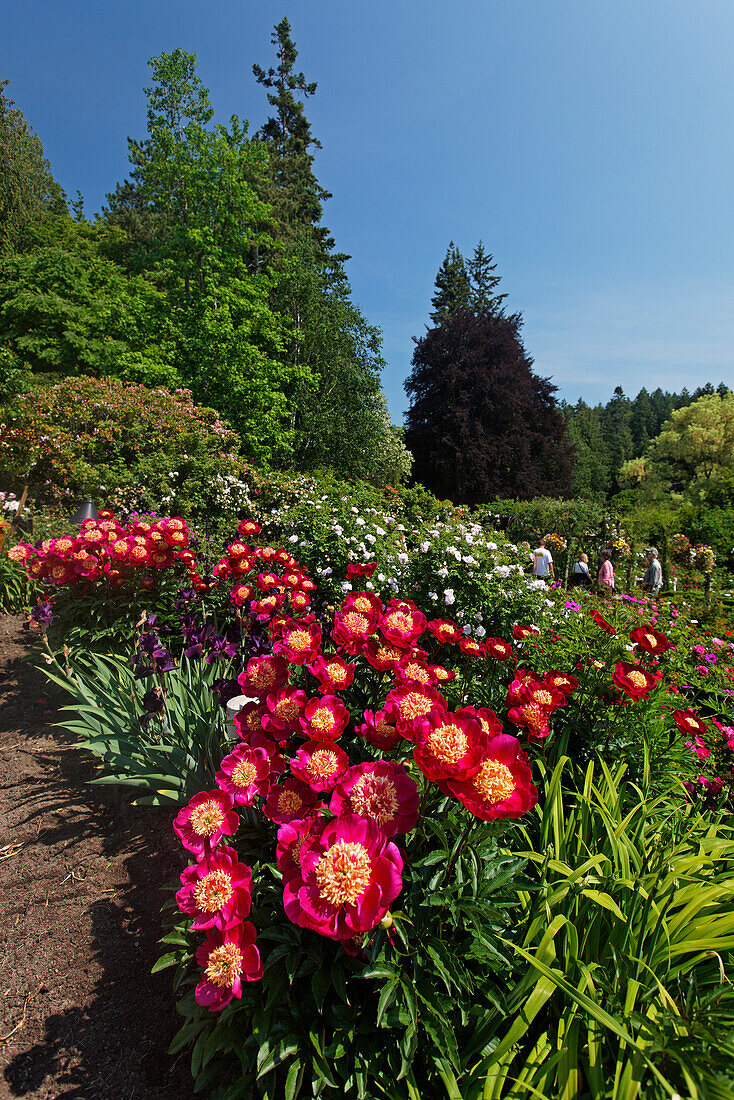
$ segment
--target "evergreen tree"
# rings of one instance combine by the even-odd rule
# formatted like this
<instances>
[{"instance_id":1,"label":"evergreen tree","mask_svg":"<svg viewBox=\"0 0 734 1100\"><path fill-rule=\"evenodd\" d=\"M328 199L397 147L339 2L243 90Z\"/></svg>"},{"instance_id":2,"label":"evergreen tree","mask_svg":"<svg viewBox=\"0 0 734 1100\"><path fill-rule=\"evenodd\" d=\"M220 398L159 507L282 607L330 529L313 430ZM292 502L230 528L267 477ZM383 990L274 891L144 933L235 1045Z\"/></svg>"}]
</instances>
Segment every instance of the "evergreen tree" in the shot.
<instances>
[{"instance_id":1,"label":"evergreen tree","mask_svg":"<svg viewBox=\"0 0 734 1100\"><path fill-rule=\"evenodd\" d=\"M411 373L404 386L412 402L406 418L406 442L414 457L414 477L437 495L473 505L499 497L531 498L537 495L565 495L571 488L571 462L564 420L553 397L556 387L536 375L520 339L521 316L461 312L453 315L416 342Z\"/></svg>"},{"instance_id":2,"label":"evergreen tree","mask_svg":"<svg viewBox=\"0 0 734 1100\"><path fill-rule=\"evenodd\" d=\"M605 445L611 476L611 488L615 493L620 488L618 476L624 462L632 457L634 448L630 426L631 414L631 404L621 387L616 386L612 398L605 407L602 422Z\"/></svg>"},{"instance_id":3,"label":"evergreen tree","mask_svg":"<svg viewBox=\"0 0 734 1100\"><path fill-rule=\"evenodd\" d=\"M64 192L53 177L40 140L13 101L3 93L9 81L3 79L0 83L0 255L9 253L20 245L24 232L47 217L66 211Z\"/></svg>"},{"instance_id":4,"label":"evergreen tree","mask_svg":"<svg viewBox=\"0 0 734 1100\"><path fill-rule=\"evenodd\" d=\"M472 309L475 314L494 313L502 312L502 303L507 297L506 293L496 294L495 290L501 281L501 276L495 274L497 264L493 260L492 254L486 252L482 241L480 240L474 250L473 257L466 265L471 281L470 300Z\"/></svg>"},{"instance_id":5,"label":"evergreen tree","mask_svg":"<svg viewBox=\"0 0 734 1100\"><path fill-rule=\"evenodd\" d=\"M465 259L452 240L435 279L435 290L431 302L433 309L429 316L434 326L439 326L458 313L472 310L472 290L470 278Z\"/></svg>"},{"instance_id":6,"label":"evergreen tree","mask_svg":"<svg viewBox=\"0 0 734 1100\"><path fill-rule=\"evenodd\" d=\"M602 406L590 407L580 399L574 407L563 402L561 408L566 420L569 441L573 456L573 496L589 499L600 500L605 499L610 483L610 473L602 427Z\"/></svg>"}]
</instances>

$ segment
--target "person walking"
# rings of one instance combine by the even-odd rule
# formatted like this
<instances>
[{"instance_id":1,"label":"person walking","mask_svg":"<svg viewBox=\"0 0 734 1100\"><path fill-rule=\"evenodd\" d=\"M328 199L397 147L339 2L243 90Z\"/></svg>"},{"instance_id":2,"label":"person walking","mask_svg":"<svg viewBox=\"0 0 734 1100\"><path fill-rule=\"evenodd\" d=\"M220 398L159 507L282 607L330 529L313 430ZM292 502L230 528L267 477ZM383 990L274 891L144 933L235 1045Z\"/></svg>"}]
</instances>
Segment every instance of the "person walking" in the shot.
<instances>
[{"instance_id":1,"label":"person walking","mask_svg":"<svg viewBox=\"0 0 734 1100\"><path fill-rule=\"evenodd\" d=\"M611 559L611 554L607 549L601 552L601 564L599 570L597 579L600 592L607 597L614 593L614 572Z\"/></svg>"},{"instance_id":2,"label":"person walking","mask_svg":"<svg viewBox=\"0 0 734 1100\"><path fill-rule=\"evenodd\" d=\"M569 588L574 588L579 587L590 588L592 583L588 562L588 557L585 553L581 553L572 568L571 576L569 582Z\"/></svg>"},{"instance_id":3,"label":"person walking","mask_svg":"<svg viewBox=\"0 0 734 1100\"><path fill-rule=\"evenodd\" d=\"M554 577L553 559L550 552L546 547L546 539L541 537L537 548L532 551L533 564L532 571L533 575L537 578L545 580L549 575L553 581Z\"/></svg>"},{"instance_id":4,"label":"person walking","mask_svg":"<svg viewBox=\"0 0 734 1100\"><path fill-rule=\"evenodd\" d=\"M653 547L648 550L646 559L647 569L643 579L643 590L649 592L652 598L656 598L661 590L663 578L662 575L662 569L659 559L658 550Z\"/></svg>"}]
</instances>

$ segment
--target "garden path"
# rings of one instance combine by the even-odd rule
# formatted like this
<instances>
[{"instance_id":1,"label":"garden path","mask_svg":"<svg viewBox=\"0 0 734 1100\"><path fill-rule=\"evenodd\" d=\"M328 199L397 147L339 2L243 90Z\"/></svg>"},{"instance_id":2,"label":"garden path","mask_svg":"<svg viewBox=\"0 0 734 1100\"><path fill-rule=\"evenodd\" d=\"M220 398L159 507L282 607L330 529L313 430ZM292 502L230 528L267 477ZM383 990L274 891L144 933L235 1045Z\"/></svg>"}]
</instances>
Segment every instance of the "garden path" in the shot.
<instances>
[{"instance_id":1,"label":"garden path","mask_svg":"<svg viewBox=\"0 0 734 1100\"><path fill-rule=\"evenodd\" d=\"M25 1097L35 1100L188 1100L193 1095L186 1054L171 1060L166 1049L179 1025L168 973L149 975L159 951L161 885L178 877L181 853L170 829L170 813L130 806L127 794L112 786L89 787L92 766L60 731L53 731L54 706L42 675L23 660L27 653L20 618L0 617L0 1098Z\"/></svg>"}]
</instances>

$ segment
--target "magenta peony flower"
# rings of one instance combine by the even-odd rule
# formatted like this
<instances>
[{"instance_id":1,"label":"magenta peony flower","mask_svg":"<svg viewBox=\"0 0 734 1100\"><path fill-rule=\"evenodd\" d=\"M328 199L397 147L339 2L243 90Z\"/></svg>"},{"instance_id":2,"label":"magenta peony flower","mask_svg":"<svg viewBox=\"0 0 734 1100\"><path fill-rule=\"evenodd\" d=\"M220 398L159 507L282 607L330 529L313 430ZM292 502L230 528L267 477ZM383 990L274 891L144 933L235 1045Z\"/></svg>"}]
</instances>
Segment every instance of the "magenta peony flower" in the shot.
<instances>
[{"instance_id":1,"label":"magenta peony flower","mask_svg":"<svg viewBox=\"0 0 734 1100\"><path fill-rule=\"evenodd\" d=\"M388 642L401 648L410 648L425 631L428 625L426 618L413 602L397 599L392 599L385 610L379 624L379 629Z\"/></svg>"},{"instance_id":2,"label":"magenta peony flower","mask_svg":"<svg viewBox=\"0 0 734 1100\"><path fill-rule=\"evenodd\" d=\"M375 823L386 837L391 838L397 834L409 832L417 822L419 810L419 798L416 783L408 774L402 764L382 760L353 766L348 769L337 784L330 802L330 809L337 817L347 814L356 814Z\"/></svg>"},{"instance_id":3,"label":"magenta peony flower","mask_svg":"<svg viewBox=\"0 0 734 1100\"><path fill-rule=\"evenodd\" d=\"M284 879L284 908L289 919L298 926L312 929L322 935L337 940L349 940L357 933L370 931L380 921L402 889L402 859L396 846L385 837L374 822L350 813L329 822L319 831L307 839L300 850L300 867Z\"/></svg>"},{"instance_id":4,"label":"magenta peony flower","mask_svg":"<svg viewBox=\"0 0 734 1100\"><path fill-rule=\"evenodd\" d=\"M236 832L239 822L238 814L233 810L233 799L229 794L219 790L197 793L174 819L173 827L183 846L201 858L210 853L224 835L231 835Z\"/></svg>"},{"instance_id":5,"label":"magenta peony flower","mask_svg":"<svg viewBox=\"0 0 734 1100\"><path fill-rule=\"evenodd\" d=\"M387 720L384 710L374 712L368 709L364 713L364 723L357 726L355 732L363 737L369 742L384 751L395 747L402 738L395 726Z\"/></svg>"},{"instance_id":6,"label":"magenta peony flower","mask_svg":"<svg viewBox=\"0 0 734 1100\"><path fill-rule=\"evenodd\" d=\"M486 754L488 737L479 720L465 712L435 711L418 723L415 735L414 759L425 776L432 781L438 781L452 777L462 778L474 771Z\"/></svg>"},{"instance_id":7,"label":"magenta peony flower","mask_svg":"<svg viewBox=\"0 0 734 1100\"><path fill-rule=\"evenodd\" d=\"M219 771L215 774L215 779L220 789L230 794L236 805L252 805L256 796L266 796L270 785L271 758L266 748L241 744L222 760Z\"/></svg>"},{"instance_id":8,"label":"magenta peony flower","mask_svg":"<svg viewBox=\"0 0 734 1100\"><path fill-rule=\"evenodd\" d=\"M318 792L332 790L349 765L349 756L333 742L314 742L310 741L300 748L291 762L291 772L297 778L308 784L313 790Z\"/></svg>"},{"instance_id":9,"label":"magenta peony flower","mask_svg":"<svg viewBox=\"0 0 734 1100\"><path fill-rule=\"evenodd\" d=\"M303 715L299 720L302 732L309 738L316 741L334 741L339 738L349 722L350 713L341 700L333 695L325 694L320 697L312 698L305 707Z\"/></svg>"},{"instance_id":10,"label":"magenta peony flower","mask_svg":"<svg viewBox=\"0 0 734 1100\"><path fill-rule=\"evenodd\" d=\"M194 918L191 929L195 931L216 927L222 929L241 922L249 914L251 905L252 873L248 866L238 861L237 853L229 847L222 847L196 864L189 865L181 874L182 887L176 894L178 909Z\"/></svg>"},{"instance_id":11,"label":"magenta peony flower","mask_svg":"<svg viewBox=\"0 0 734 1100\"><path fill-rule=\"evenodd\" d=\"M272 786L262 809L265 816L277 824L281 824L305 817L315 805L317 798L315 791L305 783L295 778L289 778L282 785Z\"/></svg>"},{"instance_id":12,"label":"magenta peony flower","mask_svg":"<svg viewBox=\"0 0 734 1100\"><path fill-rule=\"evenodd\" d=\"M263 730L279 741L286 739L290 734L299 730L299 721L303 714L308 698L304 690L287 685L267 696L265 712L262 717L261 722Z\"/></svg>"},{"instance_id":13,"label":"magenta peony flower","mask_svg":"<svg viewBox=\"0 0 734 1100\"><path fill-rule=\"evenodd\" d=\"M291 664L305 664L316 659L319 654L322 638L321 626L316 622L311 622L304 620L288 621L283 627L280 638L273 644L273 652L286 658Z\"/></svg>"},{"instance_id":14,"label":"magenta peony flower","mask_svg":"<svg viewBox=\"0 0 734 1100\"><path fill-rule=\"evenodd\" d=\"M198 948L196 956L197 962L203 969L203 976L195 990L195 1002L212 1011L219 1011L232 1001L233 997L242 998L242 981L254 981L262 979L263 969L259 951L255 945L256 931L251 922L245 922L222 930L216 929L209 931L205 942Z\"/></svg>"},{"instance_id":15,"label":"magenta peony flower","mask_svg":"<svg viewBox=\"0 0 734 1100\"><path fill-rule=\"evenodd\" d=\"M245 695L260 698L264 698L284 685L288 678L288 663L283 657L275 655L267 655L251 658L245 670L238 676L238 683Z\"/></svg>"},{"instance_id":16,"label":"magenta peony flower","mask_svg":"<svg viewBox=\"0 0 734 1100\"><path fill-rule=\"evenodd\" d=\"M278 831L278 842L276 852L277 865L283 874L284 878L300 867L300 852L303 845L309 837L317 831L321 832L327 821L322 817L310 815L303 818L294 820L281 825Z\"/></svg>"}]
</instances>

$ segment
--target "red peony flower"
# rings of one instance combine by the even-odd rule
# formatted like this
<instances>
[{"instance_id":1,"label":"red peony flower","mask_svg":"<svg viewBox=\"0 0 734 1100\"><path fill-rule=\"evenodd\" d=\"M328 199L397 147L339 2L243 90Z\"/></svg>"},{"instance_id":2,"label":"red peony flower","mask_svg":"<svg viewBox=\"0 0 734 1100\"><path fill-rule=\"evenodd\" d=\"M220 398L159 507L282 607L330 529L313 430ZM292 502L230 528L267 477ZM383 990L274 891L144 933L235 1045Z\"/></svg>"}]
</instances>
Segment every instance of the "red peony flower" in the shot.
<instances>
[{"instance_id":1,"label":"red peony flower","mask_svg":"<svg viewBox=\"0 0 734 1100\"><path fill-rule=\"evenodd\" d=\"M521 703L528 702L535 703L541 706L550 713L556 709L567 705L567 698L565 694L550 687L543 682L525 682L519 687L516 698Z\"/></svg>"},{"instance_id":2,"label":"red peony flower","mask_svg":"<svg viewBox=\"0 0 734 1100\"><path fill-rule=\"evenodd\" d=\"M526 640L529 636L540 633L539 628L533 625L515 624L512 629L512 632L515 639L520 640Z\"/></svg>"},{"instance_id":3,"label":"red peony flower","mask_svg":"<svg viewBox=\"0 0 734 1100\"><path fill-rule=\"evenodd\" d=\"M288 678L288 663L280 656L274 654L251 658L244 672L239 675L238 682L244 694L262 698L277 690L285 684Z\"/></svg>"},{"instance_id":4,"label":"red peony flower","mask_svg":"<svg viewBox=\"0 0 734 1100\"><path fill-rule=\"evenodd\" d=\"M300 867L300 851L307 838L316 830L322 830L326 822L325 818L309 815L303 818L294 820L281 825L278 831L278 840L276 852L277 866L285 877Z\"/></svg>"},{"instance_id":5,"label":"red peony flower","mask_svg":"<svg viewBox=\"0 0 734 1100\"><path fill-rule=\"evenodd\" d=\"M331 797L330 810L338 817L348 814L356 814L376 824L386 837L390 838L400 833L407 833L416 825L419 812L419 798L416 783L408 774L402 764L382 760L351 766L340 779Z\"/></svg>"},{"instance_id":6,"label":"red peony flower","mask_svg":"<svg viewBox=\"0 0 734 1100\"><path fill-rule=\"evenodd\" d=\"M219 842L223 835L231 835L236 832L239 822L238 814L233 810L233 798L219 789L195 794L187 806L180 810L173 822L173 827L183 846L200 857L207 856Z\"/></svg>"},{"instance_id":7,"label":"red peony flower","mask_svg":"<svg viewBox=\"0 0 734 1100\"><path fill-rule=\"evenodd\" d=\"M368 709L364 713L365 723L356 727L356 732L361 735L370 743L384 751L394 748L402 738L395 725L387 721L384 710L374 712Z\"/></svg>"},{"instance_id":8,"label":"red peony flower","mask_svg":"<svg viewBox=\"0 0 734 1100\"><path fill-rule=\"evenodd\" d=\"M251 520L243 520L238 524L237 533L244 537L253 537L261 532L261 528L258 524Z\"/></svg>"},{"instance_id":9,"label":"red peony flower","mask_svg":"<svg viewBox=\"0 0 734 1100\"><path fill-rule=\"evenodd\" d=\"M289 919L298 926L312 929L324 936L338 940L349 940L357 933L370 931L380 921L402 889L402 859L396 846L384 836L374 823L356 815L347 815L331 821L303 844L300 854L301 866L284 880L284 908Z\"/></svg>"},{"instance_id":10,"label":"red peony flower","mask_svg":"<svg viewBox=\"0 0 734 1100\"><path fill-rule=\"evenodd\" d=\"M387 696L384 711L387 721L395 724L399 732L405 737L412 739L418 722L436 710L445 711L447 707L446 699L434 688L415 684L405 684L393 688Z\"/></svg>"},{"instance_id":11,"label":"red peony flower","mask_svg":"<svg viewBox=\"0 0 734 1100\"><path fill-rule=\"evenodd\" d=\"M195 1001L211 1011L220 1011L236 997L242 998L242 981L253 981L262 979L263 969L259 951L255 946L256 932L253 924L247 921L221 930L217 929L208 931L207 939L197 950L196 958L204 973L195 990Z\"/></svg>"},{"instance_id":12,"label":"red peony flower","mask_svg":"<svg viewBox=\"0 0 734 1100\"><path fill-rule=\"evenodd\" d=\"M463 635L461 628L454 621L439 618L428 621L427 625L427 629L436 637L438 641L445 644L449 643L458 642Z\"/></svg>"},{"instance_id":13,"label":"red peony flower","mask_svg":"<svg viewBox=\"0 0 734 1100\"><path fill-rule=\"evenodd\" d=\"M332 790L349 765L349 756L333 742L316 742L310 741L298 749L295 758L291 760L291 771L294 776L310 786L316 792Z\"/></svg>"},{"instance_id":14,"label":"red peony flower","mask_svg":"<svg viewBox=\"0 0 734 1100\"><path fill-rule=\"evenodd\" d=\"M389 643L370 638L362 648L362 654L370 665L378 671L393 671L406 656L406 651Z\"/></svg>"},{"instance_id":15,"label":"red peony flower","mask_svg":"<svg viewBox=\"0 0 734 1100\"><path fill-rule=\"evenodd\" d=\"M254 747L250 745L240 744L222 760L219 771L215 774L215 779L220 789L231 795L236 805L252 805L256 796L266 796L270 785L271 759L267 750L263 747Z\"/></svg>"},{"instance_id":16,"label":"red peony flower","mask_svg":"<svg viewBox=\"0 0 734 1100\"><path fill-rule=\"evenodd\" d=\"M549 687L564 694L569 697L578 687L578 680L569 674L558 671L551 671L545 674L544 683Z\"/></svg>"},{"instance_id":17,"label":"red peony flower","mask_svg":"<svg viewBox=\"0 0 734 1100\"><path fill-rule=\"evenodd\" d=\"M251 904L252 874L248 866L239 862L236 850L223 846L196 864L189 865L180 876L182 887L176 894L176 904L181 911L194 918L190 930L199 931L214 927L222 929L234 924L238 924L249 915Z\"/></svg>"},{"instance_id":18,"label":"red peony flower","mask_svg":"<svg viewBox=\"0 0 734 1100\"><path fill-rule=\"evenodd\" d=\"M435 686L437 678L429 666L424 662L412 657L407 657L403 653L403 658L394 670L395 684L403 684L416 683L426 686Z\"/></svg>"},{"instance_id":19,"label":"red peony flower","mask_svg":"<svg viewBox=\"0 0 734 1100\"><path fill-rule=\"evenodd\" d=\"M550 713L538 703L532 702L526 702L509 709L508 718L513 724L527 728L529 737L540 739L547 737L550 731Z\"/></svg>"},{"instance_id":20,"label":"red peony flower","mask_svg":"<svg viewBox=\"0 0 734 1100\"><path fill-rule=\"evenodd\" d=\"M260 599L253 601L250 607L250 612L254 618L261 622L265 622L271 618L285 603L285 596L281 591L272 592Z\"/></svg>"},{"instance_id":21,"label":"red peony flower","mask_svg":"<svg viewBox=\"0 0 734 1100\"><path fill-rule=\"evenodd\" d=\"M643 625L631 630L630 635L632 641L636 643L639 649L654 655L660 655L671 647L666 634L656 630L652 625Z\"/></svg>"},{"instance_id":22,"label":"red peony flower","mask_svg":"<svg viewBox=\"0 0 734 1100\"><path fill-rule=\"evenodd\" d=\"M611 625L598 611L595 610L591 612L591 616L600 628L607 633L611 635L616 635L616 630Z\"/></svg>"},{"instance_id":23,"label":"red peony flower","mask_svg":"<svg viewBox=\"0 0 734 1100\"><path fill-rule=\"evenodd\" d=\"M322 632L319 623L300 620L288 622L282 632L281 638L273 644L273 652L286 657L292 664L305 664L316 659L319 653L322 639Z\"/></svg>"},{"instance_id":24,"label":"red peony flower","mask_svg":"<svg viewBox=\"0 0 734 1100\"><path fill-rule=\"evenodd\" d=\"M424 775L432 781L438 781L452 777L464 777L476 768L486 752L487 736L478 720L466 713L453 713L446 711L435 711L416 724L414 758Z\"/></svg>"},{"instance_id":25,"label":"red peony flower","mask_svg":"<svg viewBox=\"0 0 734 1100\"><path fill-rule=\"evenodd\" d=\"M411 647L425 631L427 626L427 620L423 614L412 601L392 599L386 609L379 623L379 629L388 642L401 648Z\"/></svg>"},{"instance_id":26,"label":"red peony flower","mask_svg":"<svg viewBox=\"0 0 734 1100\"><path fill-rule=\"evenodd\" d=\"M455 712L460 716L465 716L478 722L487 736L488 737L502 733L503 726L501 721L493 710L488 708L482 708L466 707Z\"/></svg>"},{"instance_id":27,"label":"red peony flower","mask_svg":"<svg viewBox=\"0 0 734 1100\"><path fill-rule=\"evenodd\" d=\"M428 666L434 676L434 683L438 684L442 684L450 682L455 679L457 675L456 671L447 669L440 665L433 664Z\"/></svg>"},{"instance_id":28,"label":"red peony flower","mask_svg":"<svg viewBox=\"0 0 734 1100\"><path fill-rule=\"evenodd\" d=\"M522 700L523 696L524 690L528 685L540 683L535 672L527 669L517 668L513 680L508 684L507 695L507 706L512 705Z\"/></svg>"},{"instance_id":29,"label":"red peony flower","mask_svg":"<svg viewBox=\"0 0 734 1100\"><path fill-rule=\"evenodd\" d=\"M513 647L511 642L501 639L495 638L489 638L485 643L488 656L500 661L508 660L513 654Z\"/></svg>"},{"instance_id":30,"label":"red peony flower","mask_svg":"<svg viewBox=\"0 0 734 1100\"><path fill-rule=\"evenodd\" d=\"M490 820L501 817L514 818L523 816L537 801L538 793L531 781L532 775L530 767L520 749L518 738L503 734L498 734L490 738L486 754L479 766L467 779L448 779L445 784L454 796L462 802L471 813L483 820Z\"/></svg>"},{"instance_id":31,"label":"red peony flower","mask_svg":"<svg viewBox=\"0 0 734 1100\"><path fill-rule=\"evenodd\" d=\"M372 577L376 568L377 562L363 564L355 563L347 564L346 575L347 580L357 577L367 577L368 579Z\"/></svg>"},{"instance_id":32,"label":"red peony flower","mask_svg":"<svg viewBox=\"0 0 734 1100\"><path fill-rule=\"evenodd\" d=\"M481 659L486 657L487 653L485 645L472 637L462 637L459 642L459 647L463 653L469 657L476 659Z\"/></svg>"},{"instance_id":33,"label":"red peony flower","mask_svg":"<svg viewBox=\"0 0 734 1100\"><path fill-rule=\"evenodd\" d=\"M234 716L233 721L239 737L249 743L252 734L262 731L261 720L267 709L264 703L249 702Z\"/></svg>"},{"instance_id":34,"label":"red peony flower","mask_svg":"<svg viewBox=\"0 0 734 1100\"><path fill-rule=\"evenodd\" d=\"M308 700L306 692L291 685L287 685L267 697L265 712L262 717L262 729L279 741L284 741L291 733L300 731L300 720L304 713Z\"/></svg>"},{"instance_id":35,"label":"red peony flower","mask_svg":"<svg viewBox=\"0 0 734 1100\"><path fill-rule=\"evenodd\" d=\"M278 824L282 824L307 816L318 800L315 791L305 783L295 778L289 778L281 785L275 785L271 786L267 799L263 805L262 810L266 817Z\"/></svg>"},{"instance_id":36,"label":"red peony flower","mask_svg":"<svg viewBox=\"0 0 734 1100\"><path fill-rule=\"evenodd\" d=\"M307 668L319 682L319 690L323 693L331 693L344 690L352 684L355 674L355 666L337 655L326 657L319 655Z\"/></svg>"},{"instance_id":37,"label":"red peony flower","mask_svg":"<svg viewBox=\"0 0 734 1100\"><path fill-rule=\"evenodd\" d=\"M616 664L612 678L615 685L631 698L636 700L647 696L657 685L663 673L652 674L635 665L623 662Z\"/></svg>"},{"instance_id":38,"label":"red peony flower","mask_svg":"<svg viewBox=\"0 0 734 1100\"><path fill-rule=\"evenodd\" d=\"M302 732L309 738L316 741L334 741L338 739L349 722L350 712L338 698L333 695L325 694L320 697L313 698L306 705L303 716L299 721Z\"/></svg>"},{"instance_id":39,"label":"red peony flower","mask_svg":"<svg viewBox=\"0 0 734 1100\"><path fill-rule=\"evenodd\" d=\"M679 730L683 733L688 735L701 734L707 733L709 729L708 725L693 709L689 708L684 710L679 710L673 711L673 718Z\"/></svg>"}]
</instances>

